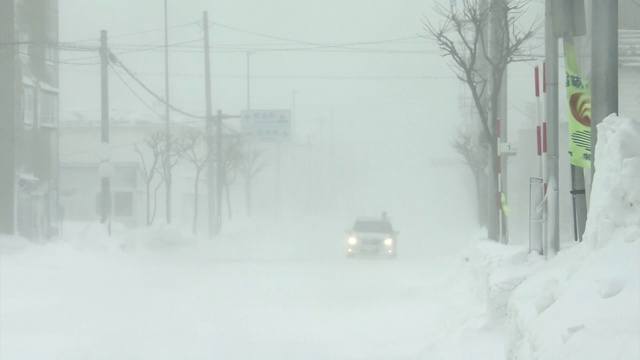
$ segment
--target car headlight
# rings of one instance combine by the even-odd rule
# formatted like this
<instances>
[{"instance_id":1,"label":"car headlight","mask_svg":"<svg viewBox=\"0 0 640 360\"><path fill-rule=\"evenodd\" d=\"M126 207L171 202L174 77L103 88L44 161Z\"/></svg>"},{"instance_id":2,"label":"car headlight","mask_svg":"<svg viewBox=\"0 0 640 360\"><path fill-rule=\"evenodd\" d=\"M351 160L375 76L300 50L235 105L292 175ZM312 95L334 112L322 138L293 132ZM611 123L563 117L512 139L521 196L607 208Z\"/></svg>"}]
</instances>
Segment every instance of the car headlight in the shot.
<instances>
[{"instance_id":1,"label":"car headlight","mask_svg":"<svg viewBox=\"0 0 640 360\"><path fill-rule=\"evenodd\" d=\"M387 246L389 246L393 245L393 239L391 238L387 238L384 240L384 244Z\"/></svg>"},{"instance_id":2,"label":"car headlight","mask_svg":"<svg viewBox=\"0 0 640 360\"><path fill-rule=\"evenodd\" d=\"M348 238L348 244L351 245L356 245L357 243L357 238L352 236Z\"/></svg>"}]
</instances>

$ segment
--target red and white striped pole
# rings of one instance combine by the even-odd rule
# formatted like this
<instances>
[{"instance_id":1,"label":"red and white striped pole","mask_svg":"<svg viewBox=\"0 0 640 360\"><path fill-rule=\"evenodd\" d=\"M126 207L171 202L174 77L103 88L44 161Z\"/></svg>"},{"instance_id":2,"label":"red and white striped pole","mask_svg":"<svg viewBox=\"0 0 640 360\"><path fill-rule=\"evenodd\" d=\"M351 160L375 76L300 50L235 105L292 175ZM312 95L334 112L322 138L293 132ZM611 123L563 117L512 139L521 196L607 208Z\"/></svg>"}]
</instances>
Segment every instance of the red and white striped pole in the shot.
<instances>
[{"instance_id":1,"label":"red and white striped pole","mask_svg":"<svg viewBox=\"0 0 640 360\"><path fill-rule=\"evenodd\" d=\"M536 107L536 111L537 121L538 125L536 126L537 154L539 162L539 175L542 179L543 175L542 150L542 122L541 118L540 97L539 71L539 67L536 65L534 69L534 81L535 87Z\"/></svg>"},{"instance_id":2,"label":"red and white striped pole","mask_svg":"<svg viewBox=\"0 0 640 360\"><path fill-rule=\"evenodd\" d=\"M547 149L547 123L546 118L542 117L541 123L542 121L542 169L543 189L545 196L547 192L548 179L546 161L547 161L546 157ZM543 94L546 94L546 62L543 62L543 72L542 76L543 82ZM545 111L540 113L547 113Z\"/></svg>"},{"instance_id":3,"label":"red and white striped pole","mask_svg":"<svg viewBox=\"0 0 640 360\"><path fill-rule=\"evenodd\" d=\"M538 155L540 156L541 176L543 184L542 191L543 200L546 197L548 185L547 164L547 133L546 110L546 102L541 106L541 102L539 94L539 82L538 73L536 73L536 92L538 107L538 129L537 133L538 137ZM548 212L546 202L542 209L542 250L545 255L547 252L547 220ZM543 80L542 91L545 95L547 91L546 80L546 62L543 62L542 80Z\"/></svg>"},{"instance_id":4,"label":"red and white striped pole","mask_svg":"<svg viewBox=\"0 0 640 360\"><path fill-rule=\"evenodd\" d=\"M497 118L496 121L497 155L497 169L498 191L498 209L499 231L499 242L502 243L503 241L503 215L502 192L502 184L501 163L501 159L500 122L500 118Z\"/></svg>"},{"instance_id":5,"label":"red and white striped pole","mask_svg":"<svg viewBox=\"0 0 640 360\"><path fill-rule=\"evenodd\" d=\"M540 176L543 180L543 190L546 195L547 182L546 175L545 156L547 149L547 133L546 122L543 118L543 110L541 106L540 93L540 87L539 80L540 76L539 71L539 67L535 66L534 70L535 82L535 93L537 105L537 118L538 124L536 128L537 152L539 159L539 172ZM544 77L546 72L546 67L543 62L543 92L546 92L546 82Z\"/></svg>"}]
</instances>

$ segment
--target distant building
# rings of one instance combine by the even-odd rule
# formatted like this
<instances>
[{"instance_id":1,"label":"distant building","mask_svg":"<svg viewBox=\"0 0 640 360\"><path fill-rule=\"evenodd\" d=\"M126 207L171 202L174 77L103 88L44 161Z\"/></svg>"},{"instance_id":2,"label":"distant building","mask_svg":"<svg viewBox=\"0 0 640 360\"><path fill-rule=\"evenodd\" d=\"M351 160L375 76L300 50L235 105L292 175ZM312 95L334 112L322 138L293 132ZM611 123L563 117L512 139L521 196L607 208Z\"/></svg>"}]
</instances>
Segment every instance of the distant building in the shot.
<instances>
[{"instance_id":1,"label":"distant building","mask_svg":"<svg viewBox=\"0 0 640 360\"><path fill-rule=\"evenodd\" d=\"M25 1L15 0L1 0L0 5L0 233L16 234L33 239L48 238L58 233L58 77L58 0Z\"/></svg>"},{"instance_id":2,"label":"distant building","mask_svg":"<svg viewBox=\"0 0 640 360\"><path fill-rule=\"evenodd\" d=\"M101 216L101 179L99 171L100 157L98 153L101 133L99 121L71 121L67 119L61 122L60 133L60 197L61 219L65 221L79 221L84 222L99 221ZM113 172L111 178L111 220L132 227L145 225L145 203L146 199L144 173L139 157L134 148L137 143L142 151L146 151L142 142L146 135L163 128L162 124L155 126L147 124L140 125L123 123L111 119L110 136L112 149L110 156Z\"/></svg>"},{"instance_id":3,"label":"distant building","mask_svg":"<svg viewBox=\"0 0 640 360\"><path fill-rule=\"evenodd\" d=\"M165 125L161 120L148 114L125 113L121 114L113 110L110 115L110 143L109 160L112 165L113 172L110 178L111 186L111 220L131 228L147 225L147 207L146 175L154 158L145 142L152 134L164 133ZM100 157L99 150L101 131L100 122L96 118L99 114L75 111L65 115L60 125L60 199L61 217L63 221L78 222L99 221L101 213ZM193 169L191 165L183 161L174 170L172 190L173 198L173 219L174 223L191 224L193 215L194 197L193 184L194 180ZM149 205L151 218L157 223L166 221L166 191L159 172L162 168L160 164L150 185ZM207 203L206 198L206 175L202 174L199 192L199 222L202 227L206 226ZM174 125L174 135L179 137L183 130L193 130L202 129L201 124L189 126ZM143 162L140 152L145 157Z\"/></svg>"}]
</instances>

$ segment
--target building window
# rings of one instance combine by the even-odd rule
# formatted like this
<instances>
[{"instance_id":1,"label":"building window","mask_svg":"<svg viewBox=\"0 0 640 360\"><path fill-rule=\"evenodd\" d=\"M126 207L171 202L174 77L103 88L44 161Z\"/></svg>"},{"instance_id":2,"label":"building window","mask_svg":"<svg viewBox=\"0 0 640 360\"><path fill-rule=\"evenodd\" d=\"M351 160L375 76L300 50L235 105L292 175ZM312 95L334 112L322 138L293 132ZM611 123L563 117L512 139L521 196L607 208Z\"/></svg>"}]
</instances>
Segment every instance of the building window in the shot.
<instances>
[{"instance_id":1,"label":"building window","mask_svg":"<svg viewBox=\"0 0 640 360\"><path fill-rule=\"evenodd\" d=\"M113 196L113 209L115 217L133 217L133 193L130 191L116 191Z\"/></svg>"},{"instance_id":2,"label":"building window","mask_svg":"<svg viewBox=\"0 0 640 360\"><path fill-rule=\"evenodd\" d=\"M41 126L46 126L53 127L57 126L58 120L58 94L53 92L45 91L41 91L39 99L39 118Z\"/></svg>"},{"instance_id":3,"label":"building window","mask_svg":"<svg viewBox=\"0 0 640 360\"><path fill-rule=\"evenodd\" d=\"M25 127L33 126L35 119L35 88L24 84L23 89L23 120Z\"/></svg>"}]
</instances>

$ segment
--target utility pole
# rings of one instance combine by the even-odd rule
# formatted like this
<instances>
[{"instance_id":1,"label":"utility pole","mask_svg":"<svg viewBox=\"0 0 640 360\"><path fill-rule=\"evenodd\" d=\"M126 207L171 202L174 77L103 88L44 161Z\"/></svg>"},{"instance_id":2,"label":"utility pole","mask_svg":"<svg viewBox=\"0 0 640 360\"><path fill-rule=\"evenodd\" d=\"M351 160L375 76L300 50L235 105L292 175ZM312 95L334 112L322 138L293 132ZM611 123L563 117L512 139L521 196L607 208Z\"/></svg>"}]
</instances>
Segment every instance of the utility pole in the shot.
<instances>
[{"instance_id":1,"label":"utility pole","mask_svg":"<svg viewBox=\"0 0 640 360\"><path fill-rule=\"evenodd\" d=\"M484 178L483 179L486 189L486 190L481 196L483 197L481 202L486 209L480 213L485 217L480 219L481 222L488 227L491 217L490 212L494 211L495 206L492 206L493 192L490 183L490 176L492 175L483 174ZM478 70L485 79L489 79L491 76L491 68L489 65L487 57L488 48L488 44L485 43L478 47ZM488 104L490 103L488 95L489 91L482 91L480 100L482 105L478 112L477 117L481 119L482 117L479 111L485 111L489 116L489 108ZM489 11L489 0L479 0L479 8L481 13L484 14ZM481 30L482 32L481 39L489 39L489 32L488 26L482 26ZM496 160L491 158L491 152L488 152L488 163ZM488 143L484 145L490 146Z\"/></svg>"},{"instance_id":2,"label":"utility pole","mask_svg":"<svg viewBox=\"0 0 640 360\"><path fill-rule=\"evenodd\" d=\"M165 48L165 116L166 125L165 127L166 137L165 160L164 165L166 192L166 217L167 223L171 223L171 184L172 180L171 175L171 167L170 163L171 149L170 122L170 112L169 81L169 55L168 32L168 13L167 0L164 0L164 22L165 30L164 34Z\"/></svg>"},{"instance_id":3,"label":"utility pole","mask_svg":"<svg viewBox=\"0 0 640 360\"><path fill-rule=\"evenodd\" d=\"M224 161L223 140L222 125L223 117L222 110L218 109L215 121L216 129L216 155L217 155L216 172L216 233L220 233L222 226L222 197L224 181Z\"/></svg>"},{"instance_id":4,"label":"utility pole","mask_svg":"<svg viewBox=\"0 0 640 360\"><path fill-rule=\"evenodd\" d=\"M251 87L250 86L250 78L251 74L250 69L250 60L251 52L248 51L246 54L246 78L247 104L247 110L251 109L250 100L251 90L250 92Z\"/></svg>"},{"instance_id":5,"label":"utility pole","mask_svg":"<svg viewBox=\"0 0 640 360\"><path fill-rule=\"evenodd\" d=\"M109 52L108 46L107 31L102 29L100 38L101 40L100 54L101 60L101 141L102 145L100 170L101 176L101 223L106 224L109 235L111 234L111 207L109 163L108 155L109 147L109 97L108 74Z\"/></svg>"},{"instance_id":6,"label":"utility pole","mask_svg":"<svg viewBox=\"0 0 640 360\"><path fill-rule=\"evenodd\" d=\"M602 122L604 118L612 113L618 113L618 0L592 0L592 54L591 71L592 75L591 88L592 99L591 136L592 162L592 178L595 173L595 148L597 141L597 125Z\"/></svg>"},{"instance_id":7,"label":"utility pole","mask_svg":"<svg viewBox=\"0 0 640 360\"><path fill-rule=\"evenodd\" d=\"M215 177L213 149L213 124L214 120L212 112L211 85L210 62L208 14L205 10L203 17L204 37L205 86L206 106L206 124L207 142L207 150L209 154L207 165L207 193L208 215L208 222L209 236L211 237L215 234L216 228L215 216L216 212L215 193L216 192L214 179Z\"/></svg>"},{"instance_id":8,"label":"utility pole","mask_svg":"<svg viewBox=\"0 0 640 360\"><path fill-rule=\"evenodd\" d=\"M559 185L559 160L558 156L559 140L558 132L559 126L559 97L558 80L559 82L558 65L558 41L555 36L553 29L552 0L546 0L545 5L545 40L546 78L547 90L545 98L546 104L547 134L547 150L546 157L548 184L546 199L548 219L547 233L547 257L551 258L555 256L559 250L559 203L558 199Z\"/></svg>"},{"instance_id":9,"label":"utility pole","mask_svg":"<svg viewBox=\"0 0 640 360\"><path fill-rule=\"evenodd\" d=\"M507 99L507 67L505 63L498 98L498 119L491 119L498 122L497 131L499 135L498 153L500 176L500 196L508 194L508 173L507 169L508 163L508 154L501 154L502 144L508 143ZM490 13L490 27L491 31L490 44L490 57L494 63L502 62L505 54L505 50L509 45L509 28L504 28L503 19L507 17L505 0L491 0ZM508 218L502 210L500 213L500 241L503 243L508 243ZM500 202L502 209L502 198Z\"/></svg>"},{"instance_id":10,"label":"utility pole","mask_svg":"<svg viewBox=\"0 0 640 360\"><path fill-rule=\"evenodd\" d=\"M216 140L216 171L215 175L216 183L216 227L215 232L218 233L222 230L222 195L225 184L225 178L224 159L225 155L223 147L223 120L228 119L240 119L242 115L231 115L223 114L222 110L218 109L217 114L214 119L216 128L216 132L215 136Z\"/></svg>"}]
</instances>

